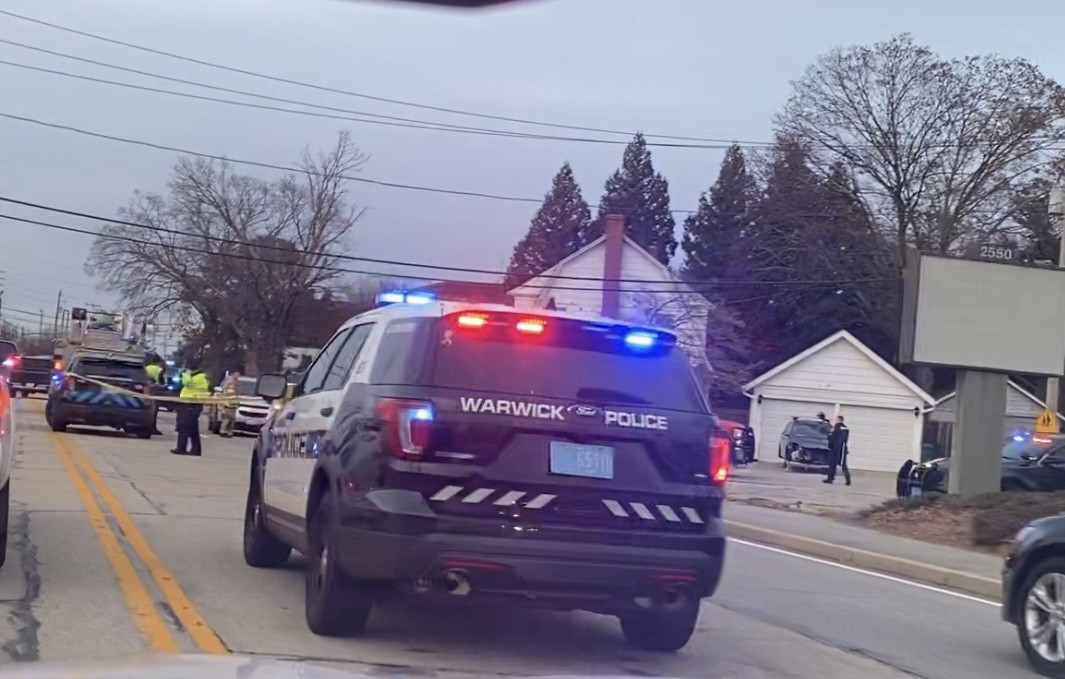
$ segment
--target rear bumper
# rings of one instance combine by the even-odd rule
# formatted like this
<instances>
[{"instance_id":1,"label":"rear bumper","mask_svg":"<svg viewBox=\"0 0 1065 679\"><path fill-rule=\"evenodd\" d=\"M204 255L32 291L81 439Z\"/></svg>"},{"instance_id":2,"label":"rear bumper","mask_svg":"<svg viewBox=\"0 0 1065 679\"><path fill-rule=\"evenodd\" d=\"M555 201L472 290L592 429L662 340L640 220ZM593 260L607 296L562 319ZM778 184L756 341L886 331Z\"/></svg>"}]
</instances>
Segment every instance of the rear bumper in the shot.
<instances>
[{"instance_id":1,"label":"rear bumper","mask_svg":"<svg viewBox=\"0 0 1065 679\"><path fill-rule=\"evenodd\" d=\"M365 494L358 508L351 506L343 511L337 547L341 567L354 578L392 582L401 586L432 588L448 571L461 570L476 593L534 595L541 600L560 599L591 610L615 610L637 597L672 588L682 588L698 598L712 596L721 580L726 539L720 518L709 517L705 532L683 534L652 531L626 531L525 524L518 521L459 518L434 514L419 496L398 502L395 494L407 495L402 491L378 491ZM407 504L412 511L375 511L368 517L365 502L381 507Z\"/></svg>"},{"instance_id":2,"label":"rear bumper","mask_svg":"<svg viewBox=\"0 0 1065 679\"><path fill-rule=\"evenodd\" d=\"M137 428L154 427L155 421L155 408L151 407L136 409L111 406L85 405L66 403L59 401L53 405L53 418L69 424L82 424L92 426L108 426L118 428Z\"/></svg>"}]
</instances>

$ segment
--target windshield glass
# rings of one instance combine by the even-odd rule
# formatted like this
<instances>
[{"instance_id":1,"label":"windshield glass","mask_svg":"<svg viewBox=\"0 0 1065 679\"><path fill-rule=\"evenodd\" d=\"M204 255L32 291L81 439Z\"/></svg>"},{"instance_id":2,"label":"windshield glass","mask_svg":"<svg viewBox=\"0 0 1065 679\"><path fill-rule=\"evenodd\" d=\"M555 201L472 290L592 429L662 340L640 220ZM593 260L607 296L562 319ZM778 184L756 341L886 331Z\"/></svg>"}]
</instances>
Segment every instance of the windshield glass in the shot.
<instances>
[{"instance_id":1,"label":"windshield glass","mask_svg":"<svg viewBox=\"0 0 1065 679\"><path fill-rule=\"evenodd\" d=\"M1002 457L1008 459L1018 459L1035 458L1039 457L1045 453L1053 443L1059 440L1046 437L1034 437L1031 439L1025 439L1021 441L1010 441L1002 448Z\"/></svg>"},{"instance_id":2,"label":"windshield glass","mask_svg":"<svg viewBox=\"0 0 1065 679\"><path fill-rule=\"evenodd\" d=\"M146 375L143 365L134 362L110 360L106 359L83 358L78 360L71 368L72 372L90 377L104 377L126 379L134 381L146 381Z\"/></svg>"},{"instance_id":3,"label":"windshield glass","mask_svg":"<svg viewBox=\"0 0 1065 679\"><path fill-rule=\"evenodd\" d=\"M4 360L9 357L18 353L17 347L14 343L7 341L0 341L0 361Z\"/></svg>"},{"instance_id":4,"label":"windshield glass","mask_svg":"<svg viewBox=\"0 0 1065 679\"><path fill-rule=\"evenodd\" d=\"M827 423L808 421L798 421L793 424L791 435L795 437L806 438L826 438L831 431L831 425Z\"/></svg>"}]
</instances>

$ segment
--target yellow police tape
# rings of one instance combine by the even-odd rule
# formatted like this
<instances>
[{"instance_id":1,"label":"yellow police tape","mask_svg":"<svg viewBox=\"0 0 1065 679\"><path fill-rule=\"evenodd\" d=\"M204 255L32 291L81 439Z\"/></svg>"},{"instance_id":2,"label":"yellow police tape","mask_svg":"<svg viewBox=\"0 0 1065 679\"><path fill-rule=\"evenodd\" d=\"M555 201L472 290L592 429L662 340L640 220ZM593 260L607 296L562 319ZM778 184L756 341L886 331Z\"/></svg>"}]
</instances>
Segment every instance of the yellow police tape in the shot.
<instances>
[{"instance_id":1,"label":"yellow police tape","mask_svg":"<svg viewBox=\"0 0 1065 679\"><path fill-rule=\"evenodd\" d=\"M220 404L224 406L228 401L234 408L238 400L234 396L212 395L205 398L194 398L156 395L145 392L135 391L104 382L87 376L71 372L63 372L64 377L70 377L93 384L97 385L111 392L127 395L146 400L173 403L197 404L201 405Z\"/></svg>"}]
</instances>

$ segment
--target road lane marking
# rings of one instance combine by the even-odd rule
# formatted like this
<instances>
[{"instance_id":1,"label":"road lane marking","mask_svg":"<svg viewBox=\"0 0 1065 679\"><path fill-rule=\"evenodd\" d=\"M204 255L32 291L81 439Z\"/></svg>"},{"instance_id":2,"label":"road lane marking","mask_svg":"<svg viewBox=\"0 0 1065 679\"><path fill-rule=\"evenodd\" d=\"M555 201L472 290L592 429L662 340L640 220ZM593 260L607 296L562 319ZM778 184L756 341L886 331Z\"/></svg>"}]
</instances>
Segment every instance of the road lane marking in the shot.
<instances>
[{"instance_id":1,"label":"road lane marking","mask_svg":"<svg viewBox=\"0 0 1065 679\"><path fill-rule=\"evenodd\" d=\"M74 459L85 473L89 481L99 494L132 548L144 564L162 592L177 618L198 648L205 653L220 655L228 654L229 650L207 622L181 587L173 573L149 545L143 534L73 439L66 439L66 443Z\"/></svg>"},{"instance_id":2,"label":"road lane marking","mask_svg":"<svg viewBox=\"0 0 1065 679\"><path fill-rule=\"evenodd\" d=\"M152 598L137 573L132 562L125 552L83 477L78 471L62 441L55 433L48 431L47 436L66 470L76 492L82 501L92 529L105 556L111 566L136 626L153 650L166 653L179 653L179 646L169 627L158 611Z\"/></svg>"},{"instance_id":3,"label":"road lane marking","mask_svg":"<svg viewBox=\"0 0 1065 679\"><path fill-rule=\"evenodd\" d=\"M977 603L993 606L997 608L1002 605L998 602L931 585L849 565L758 543L730 537L728 541L742 545L811 562L820 564L904 585Z\"/></svg>"}]
</instances>

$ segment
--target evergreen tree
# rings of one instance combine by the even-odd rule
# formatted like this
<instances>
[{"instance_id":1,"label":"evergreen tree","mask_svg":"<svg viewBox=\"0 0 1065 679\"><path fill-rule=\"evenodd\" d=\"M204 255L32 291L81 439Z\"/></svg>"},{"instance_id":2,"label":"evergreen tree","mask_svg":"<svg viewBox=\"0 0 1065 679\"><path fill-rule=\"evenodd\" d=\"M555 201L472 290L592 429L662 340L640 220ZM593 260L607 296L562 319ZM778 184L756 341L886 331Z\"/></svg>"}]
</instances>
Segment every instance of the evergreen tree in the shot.
<instances>
[{"instance_id":1,"label":"evergreen tree","mask_svg":"<svg viewBox=\"0 0 1065 679\"><path fill-rule=\"evenodd\" d=\"M656 256L659 261L667 265L676 251L675 222L670 207L668 181L654 169L650 151L643 135L638 133L625 149L621 167L606 181L604 194L600 202L597 219L583 235L581 244L586 244L603 235L605 215L614 213L622 214L626 217L625 232L627 236Z\"/></svg>"},{"instance_id":2,"label":"evergreen tree","mask_svg":"<svg viewBox=\"0 0 1065 679\"><path fill-rule=\"evenodd\" d=\"M584 199L568 161L560 169L555 176L542 204L535 215L528 231L515 247L507 269L508 288L521 284L554 265L581 247L581 235L588 231L591 220L590 208Z\"/></svg>"},{"instance_id":3,"label":"evergreen tree","mask_svg":"<svg viewBox=\"0 0 1065 679\"><path fill-rule=\"evenodd\" d=\"M744 153L738 145L733 145L726 153L717 179L709 191L700 197L697 211L685 219L682 245L686 256L683 274L687 280L700 282L725 279L734 244L741 238L750 218L750 206L756 195L757 187L753 178L747 169Z\"/></svg>"}]
</instances>

